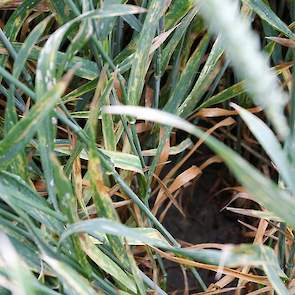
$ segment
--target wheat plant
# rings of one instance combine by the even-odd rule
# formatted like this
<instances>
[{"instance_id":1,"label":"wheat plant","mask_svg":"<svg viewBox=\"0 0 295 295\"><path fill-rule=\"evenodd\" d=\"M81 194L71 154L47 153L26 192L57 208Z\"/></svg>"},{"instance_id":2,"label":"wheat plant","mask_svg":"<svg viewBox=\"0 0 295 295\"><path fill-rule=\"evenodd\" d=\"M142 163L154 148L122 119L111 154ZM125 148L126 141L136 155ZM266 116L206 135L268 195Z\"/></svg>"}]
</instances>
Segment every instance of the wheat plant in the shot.
<instances>
[{"instance_id":1,"label":"wheat plant","mask_svg":"<svg viewBox=\"0 0 295 295\"><path fill-rule=\"evenodd\" d=\"M294 148L295 144L295 33L295 1L231 0L145 0L139 1L99 0L0 0L0 101L1 105L0 178L0 294L216 294L220 293L237 294L294 294L295 166ZM251 208L238 207L239 202L226 208L238 216L249 216L252 242L239 244L208 244L192 245L175 237L163 223L172 206L184 215L185 197L179 200L179 193L194 182L201 182L206 168L215 163L224 163L235 178L237 197L245 198ZM167 260L174 263L183 271L184 287L177 290L170 289L170 281L177 279L167 276ZM199 147L206 144L211 150L198 168L189 159L200 156ZM215 279L209 282L204 279L202 269L216 273ZM192 287L187 278L189 272L195 283Z\"/></svg>"}]
</instances>

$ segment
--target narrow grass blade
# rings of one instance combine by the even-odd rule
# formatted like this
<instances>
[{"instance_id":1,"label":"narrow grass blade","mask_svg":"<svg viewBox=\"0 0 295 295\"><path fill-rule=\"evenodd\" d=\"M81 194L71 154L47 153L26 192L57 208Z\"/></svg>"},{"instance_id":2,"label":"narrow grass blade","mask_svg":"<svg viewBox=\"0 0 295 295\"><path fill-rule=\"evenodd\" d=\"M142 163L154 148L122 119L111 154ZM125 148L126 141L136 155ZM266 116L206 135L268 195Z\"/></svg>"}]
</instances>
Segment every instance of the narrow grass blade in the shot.
<instances>
[{"instance_id":1,"label":"narrow grass blade","mask_svg":"<svg viewBox=\"0 0 295 295\"><path fill-rule=\"evenodd\" d=\"M169 245L165 240L161 240L157 238L156 239L147 234L143 231L140 231L137 229L128 228L128 227L112 220L107 219L103 218L98 218L90 220L83 221L69 226L66 230L61 237L61 242L68 237L73 234L78 233L85 232L101 240L101 234L108 234L126 237L127 238L138 242L142 242L148 245L159 247L168 247Z\"/></svg>"},{"instance_id":2,"label":"narrow grass blade","mask_svg":"<svg viewBox=\"0 0 295 295\"><path fill-rule=\"evenodd\" d=\"M35 286L35 278L32 273L30 273L25 264L19 256L7 236L0 232L0 255L1 265L6 267L5 268L4 272L8 275L9 281L7 286L13 294L17 294L21 295L30 294L34 295L37 294Z\"/></svg>"},{"instance_id":3,"label":"narrow grass blade","mask_svg":"<svg viewBox=\"0 0 295 295\"><path fill-rule=\"evenodd\" d=\"M54 273L56 273L61 281L63 282L66 292L70 292L70 294L81 295L97 295L97 293L88 281L75 270L68 265L62 261L54 257L50 256L43 252L42 258L52 269Z\"/></svg>"},{"instance_id":4,"label":"narrow grass blade","mask_svg":"<svg viewBox=\"0 0 295 295\"><path fill-rule=\"evenodd\" d=\"M163 242L164 244L169 245L162 235L161 235L159 231L153 228L141 227L135 227L131 230L138 232L141 236L141 234L145 236L154 240L159 240L159 242ZM101 233L97 231L94 238L90 237L91 240L96 244L101 244L105 242L106 240L106 235ZM135 239L130 237L126 237L126 241L128 245L134 246L139 245L143 246L145 243L137 239Z\"/></svg>"},{"instance_id":5,"label":"narrow grass blade","mask_svg":"<svg viewBox=\"0 0 295 295\"><path fill-rule=\"evenodd\" d=\"M122 114L132 116L139 119L147 120L151 120L158 123L181 129L198 137L203 139L212 150L221 157L236 177L240 182L257 201L270 211L287 222L291 226L295 229L295 222L293 216L293 208L295 208L295 199L287 192L281 189L271 180L262 175L261 173L234 151L216 139L204 133L198 128L186 121L172 114L153 109L131 106L111 106L104 108L104 111L114 114ZM278 201L281 205L277 206Z\"/></svg>"},{"instance_id":6,"label":"narrow grass blade","mask_svg":"<svg viewBox=\"0 0 295 295\"><path fill-rule=\"evenodd\" d=\"M253 114L239 106L235 104L231 104L239 113L242 118L246 123L249 128L258 141L262 146L268 155L274 163L287 186L291 191L294 196L295 194L295 184L292 175L294 175L294 171L291 167L288 159L286 154L283 150L279 142L276 137L268 126L260 119Z\"/></svg>"},{"instance_id":7,"label":"narrow grass blade","mask_svg":"<svg viewBox=\"0 0 295 295\"><path fill-rule=\"evenodd\" d=\"M78 210L77 205L77 201L74 195L73 189L71 183L67 178L64 173L62 168L54 154L51 157L54 175L54 181L56 188L59 203L59 207L61 211L67 218L67 222L71 224L79 220L77 210ZM89 277L91 273L91 268L87 260L85 253L82 251L79 239L75 236L72 240L74 247L75 254L78 262L81 266L85 273L87 273Z\"/></svg>"},{"instance_id":8,"label":"narrow grass blade","mask_svg":"<svg viewBox=\"0 0 295 295\"><path fill-rule=\"evenodd\" d=\"M89 126L90 139L89 148L89 154L88 169L91 186L92 196L93 201L96 207L97 215L105 217L115 221L119 221L119 217L115 209L112 204L112 201L108 193L108 189L105 183L105 179L103 173L103 168L96 145L96 139L98 119L98 113L97 111L98 107L99 93L96 93L90 107L91 109L88 122ZM115 256L122 261L123 265L128 265L128 257L125 249L123 245L123 241L117 236L108 235L108 240ZM106 76L102 75L100 79L98 84L97 91L101 91L102 87L105 83Z\"/></svg>"},{"instance_id":9,"label":"narrow grass blade","mask_svg":"<svg viewBox=\"0 0 295 295\"><path fill-rule=\"evenodd\" d=\"M106 255L97 247L95 245L89 238L85 236L80 239L81 241L82 247L84 251L89 257L89 258L95 262L97 266L98 266L107 273L111 275L119 284L124 286L129 290L134 293L136 293L137 289L135 283L134 285L134 281L130 278L130 275L126 274L113 260Z\"/></svg>"},{"instance_id":10,"label":"narrow grass blade","mask_svg":"<svg viewBox=\"0 0 295 295\"><path fill-rule=\"evenodd\" d=\"M288 27L273 11L263 0L242 0L242 2L246 4L252 9L265 21L274 28L285 35L286 36L292 39L295 39L295 35Z\"/></svg>"},{"instance_id":11,"label":"narrow grass blade","mask_svg":"<svg viewBox=\"0 0 295 295\"><path fill-rule=\"evenodd\" d=\"M79 66L75 72L76 76L89 80L93 80L97 78L99 71L96 63L90 60L78 56L74 56L72 60L68 64L65 70L68 70L74 67L78 64ZM41 51L43 49L37 46L34 46L27 60L33 61L37 61ZM132 55L130 58L125 60L122 65L120 63L118 66L118 71L122 74L129 70L131 65ZM56 64L62 63L65 57L65 53L58 51L56 58ZM17 51L22 47L22 43L16 42L12 42L13 46ZM7 52L0 50L0 56L6 56ZM1 50L3 47L0 43Z\"/></svg>"},{"instance_id":12,"label":"narrow grass blade","mask_svg":"<svg viewBox=\"0 0 295 295\"><path fill-rule=\"evenodd\" d=\"M273 71L269 68L268 61L259 48L259 40L257 35L250 29L249 22L244 18L241 15L236 4L230 0L225 0L221 2L217 0L210 0L206 1L200 1L199 6L203 15L214 33L220 34L220 40L235 70L241 78L245 79L248 92L251 94L256 104L261 105L265 110L268 117L281 137L285 138L289 132L287 121L284 115L284 105L286 104L287 98L280 85Z\"/></svg>"},{"instance_id":13,"label":"narrow grass blade","mask_svg":"<svg viewBox=\"0 0 295 295\"><path fill-rule=\"evenodd\" d=\"M125 170L133 171L138 173L143 174L143 168L140 161L139 157L134 155L125 153L109 151L101 149L100 149L105 155L109 157L112 162L114 166Z\"/></svg>"},{"instance_id":14,"label":"narrow grass blade","mask_svg":"<svg viewBox=\"0 0 295 295\"><path fill-rule=\"evenodd\" d=\"M153 39L156 33L157 26L160 19L164 13L167 8L167 1L162 1L152 0L149 6L148 13L146 17L139 37L136 43L137 47L133 58L131 70L128 83L128 91L127 95L128 99L128 104L137 105L140 99L143 88L146 73L148 69L149 61L149 54Z\"/></svg>"},{"instance_id":15,"label":"narrow grass blade","mask_svg":"<svg viewBox=\"0 0 295 295\"><path fill-rule=\"evenodd\" d=\"M246 93L246 88L245 81L241 81L225 89L213 96L206 100L196 108L196 110L200 110L204 108L210 107L210 106L229 101L235 97L237 97L242 94ZM289 67L289 64L281 66L275 67L272 69L276 70L276 74L279 75L281 74L283 70L287 67Z\"/></svg>"},{"instance_id":16,"label":"narrow grass blade","mask_svg":"<svg viewBox=\"0 0 295 295\"><path fill-rule=\"evenodd\" d=\"M16 56L13 68L13 75L17 80L21 74L25 69L25 64L30 53L32 49L35 44L39 39L43 33L52 17L49 16L39 24L34 29L29 35L23 44ZM15 89L15 85L11 84L10 86L9 97L7 104L6 110L5 123L6 131L8 131L16 124L17 120L17 116L15 108L15 101L14 97ZM12 172L16 173L25 178L28 178L28 172L26 169L27 163L24 151L20 151L16 158L10 166L12 166Z\"/></svg>"},{"instance_id":17,"label":"narrow grass blade","mask_svg":"<svg viewBox=\"0 0 295 295\"><path fill-rule=\"evenodd\" d=\"M133 15L126 15L121 17L128 23L131 28L138 32L140 32L142 28L142 23Z\"/></svg>"},{"instance_id":18,"label":"narrow grass blade","mask_svg":"<svg viewBox=\"0 0 295 295\"><path fill-rule=\"evenodd\" d=\"M108 151L116 151L116 142L114 128L114 123L110 114L106 114L104 113L102 114L101 115L102 124L102 128L104 143L104 148ZM100 98L100 102L99 105L101 107L106 105L110 105L110 101L109 97L111 93L111 91L113 87L113 80L111 79L107 84Z\"/></svg>"},{"instance_id":19,"label":"narrow grass blade","mask_svg":"<svg viewBox=\"0 0 295 295\"><path fill-rule=\"evenodd\" d=\"M88 80L92 80L97 78L97 75L99 71L96 63L87 59L76 56L68 63L68 64L65 70L68 70L72 68L76 65L79 64L79 68L75 71L75 75ZM36 61L39 59L40 53L43 49L37 46L34 46L30 54L28 59L32 61ZM66 54L60 51L57 52L56 60L56 64L60 64L62 63L64 59ZM21 48L22 44L20 43L13 43L13 44L16 49Z\"/></svg>"},{"instance_id":20,"label":"narrow grass blade","mask_svg":"<svg viewBox=\"0 0 295 295\"><path fill-rule=\"evenodd\" d=\"M74 14L73 13L69 8L65 2L65 1L54 0L50 0L49 2L48 0L51 9L56 15L57 21L61 24L63 24L69 21L74 18Z\"/></svg>"},{"instance_id":21,"label":"narrow grass blade","mask_svg":"<svg viewBox=\"0 0 295 295\"><path fill-rule=\"evenodd\" d=\"M14 216L12 215L14 217L13 220L11 220L6 216L8 215L7 212L3 212L1 209L0 216L0 231L1 231L10 237L15 239L24 244L28 243L28 241L27 239L29 236L28 232L27 232L18 226L13 223L13 221L18 220L18 222L20 222L19 218L15 215Z\"/></svg>"},{"instance_id":22,"label":"narrow grass blade","mask_svg":"<svg viewBox=\"0 0 295 295\"><path fill-rule=\"evenodd\" d=\"M41 261L38 250L32 243L28 242L28 240L20 240L8 234L10 240L17 252L22 258L25 262L31 271L36 272L40 272L41 270L41 264L40 266ZM50 270L46 266L44 269L46 272Z\"/></svg>"},{"instance_id":23,"label":"narrow grass blade","mask_svg":"<svg viewBox=\"0 0 295 295\"><path fill-rule=\"evenodd\" d=\"M285 274L280 268L277 259L273 250L269 247L261 245L254 245L243 244L236 246L230 245L226 245L222 251L212 250L178 249L174 249L173 252L182 255L211 264L220 265L221 269L223 266L234 267L250 265L261 268L267 265L269 267L275 272L278 279L280 277L285 278Z\"/></svg>"},{"instance_id":24,"label":"narrow grass blade","mask_svg":"<svg viewBox=\"0 0 295 295\"><path fill-rule=\"evenodd\" d=\"M50 208L48 203L43 199L34 191L18 176L5 172L0 172L1 177L0 184L0 198L6 203L14 210L20 209L27 213L31 216L37 221L41 222L54 232L59 233L63 227L64 217Z\"/></svg>"},{"instance_id":25,"label":"narrow grass blade","mask_svg":"<svg viewBox=\"0 0 295 295\"><path fill-rule=\"evenodd\" d=\"M295 38L294 40L286 38L276 37L267 37L267 39L273 41L278 44L282 45L289 48L295 48Z\"/></svg>"},{"instance_id":26,"label":"narrow grass blade","mask_svg":"<svg viewBox=\"0 0 295 295\"><path fill-rule=\"evenodd\" d=\"M143 170L139 157L134 155L120 152L116 152L108 151L104 149L99 149L103 154L109 158L112 163L114 167L122 169L139 173L143 174ZM56 151L67 155L71 155L71 151L69 149L60 147L62 148L57 147L55 150ZM80 158L85 160L89 160L89 158L88 153L84 150L82 150L80 154Z\"/></svg>"},{"instance_id":27,"label":"narrow grass blade","mask_svg":"<svg viewBox=\"0 0 295 295\"><path fill-rule=\"evenodd\" d=\"M0 141L0 152L1 166L6 165L8 161L12 159L16 154L26 146L30 141L40 126L40 124L52 109L53 109L63 93L67 85L67 81L63 80L58 83L36 103L32 108L29 113L14 126L10 131L5 138Z\"/></svg>"},{"instance_id":28,"label":"narrow grass blade","mask_svg":"<svg viewBox=\"0 0 295 295\"><path fill-rule=\"evenodd\" d=\"M82 21L81 21L78 32L77 32L67 48L66 52L61 64L59 64L57 77L61 76L62 75L64 70L66 69L73 58L85 45L89 40L91 36L93 33L93 27L90 20L86 19ZM89 4L87 1L83 1L83 12L87 13L89 9Z\"/></svg>"},{"instance_id":29,"label":"narrow grass blade","mask_svg":"<svg viewBox=\"0 0 295 295\"><path fill-rule=\"evenodd\" d=\"M223 251L211 250L200 250L175 248L141 234L137 231L107 219L99 218L100 219L91 220L78 223L73 225L65 231L61 239L61 241L73 234L76 233L86 232L94 236L98 233L102 233L122 236L139 240L144 243L151 246L158 247L176 254L207 263L215 265L219 265L221 269L225 266L231 267L248 266L261 267L270 271L272 280L279 282L280 280L279 276L285 277L285 274L281 271L276 258L272 249L264 246L256 246L248 245L234 246L228 245ZM280 294L285 294L285 288L282 288Z\"/></svg>"},{"instance_id":30,"label":"narrow grass blade","mask_svg":"<svg viewBox=\"0 0 295 295\"><path fill-rule=\"evenodd\" d=\"M173 93L164 108L168 112L176 112L177 108L186 96L192 85L198 72L201 61L207 49L209 42L209 37L207 34L201 39L200 43L188 61L181 75Z\"/></svg>"},{"instance_id":31,"label":"narrow grass blade","mask_svg":"<svg viewBox=\"0 0 295 295\"><path fill-rule=\"evenodd\" d=\"M71 27L75 24L85 20L97 19L123 15L134 14L143 12L144 10L139 7L134 6L130 5L110 5L103 9L91 11L84 13L62 26L56 31L52 34L46 43L39 56L36 77L36 93L38 97L45 90L50 88L54 83L56 68L56 59L58 50L65 35Z\"/></svg>"},{"instance_id":32,"label":"narrow grass blade","mask_svg":"<svg viewBox=\"0 0 295 295\"><path fill-rule=\"evenodd\" d=\"M98 40L105 40L112 31L114 26L115 20L116 22L116 17L110 17L110 18L103 20L99 20L95 21L95 32ZM108 1L104 3L103 7L105 8L108 6L116 4L119 4L123 1L117 0L108 0Z\"/></svg>"},{"instance_id":33,"label":"narrow grass blade","mask_svg":"<svg viewBox=\"0 0 295 295\"><path fill-rule=\"evenodd\" d=\"M11 42L15 40L24 22L30 13L31 9L35 7L41 0L25 0L14 12L9 19L6 24L4 28L4 32L7 37ZM6 60L8 59L4 56L0 56L0 66L5 66Z\"/></svg>"},{"instance_id":34,"label":"narrow grass blade","mask_svg":"<svg viewBox=\"0 0 295 295\"><path fill-rule=\"evenodd\" d=\"M211 97L207 100L205 101L196 108L196 110L200 110L211 106L217 104L230 100L230 99L238 96L239 95L244 93L245 91L245 84L242 80L242 82L239 82L229 87L217 94Z\"/></svg>"},{"instance_id":35,"label":"narrow grass blade","mask_svg":"<svg viewBox=\"0 0 295 295\"><path fill-rule=\"evenodd\" d=\"M282 295L289 295L290 293L285 286L282 281L277 274L276 269L275 269L268 264L264 264L263 267L264 271L271 283L275 290L277 294ZM269 259L269 255L265 255L265 259Z\"/></svg>"},{"instance_id":36,"label":"narrow grass blade","mask_svg":"<svg viewBox=\"0 0 295 295\"><path fill-rule=\"evenodd\" d=\"M282 220L273 214L265 210L264 211L258 210L247 209L243 209L231 207L227 207L226 209L232 212L243 215L257 218L261 219L277 221L278 222L282 222Z\"/></svg>"},{"instance_id":37,"label":"narrow grass blade","mask_svg":"<svg viewBox=\"0 0 295 295\"><path fill-rule=\"evenodd\" d=\"M193 88L190 93L181 105L178 110L178 114L182 117L186 118L194 109L197 104L208 89L208 88L213 81L217 74L218 64L224 52L220 39L217 39L214 44L212 48L204 66Z\"/></svg>"},{"instance_id":38,"label":"narrow grass blade","mask_svg":"<svg viewBox=\"0 0 295 295\"><path fill-rule=\"evenodd\" d=\"M295 200L286 192L282 190L258 171L245 160L232 150L216 139L206 134L195 126L180 118L174 115L157 110L131 106L113 106L111 107L106 107L105 111L115 114L121 114L132 116L140 119L149 120L153 117L153 121L179 128L200 138L203 138L207 145L221 157L237 178L241 183L256 200L273 213L287 222L291 226L295 229L295 224L293 216L293 208L295 208ZM281 283L278 277L278 264L276 258L274 257L270 260L271 264L266 266L265 262L261 265L267 268L266 272L276 289L280 288L280 294L287 294L287 291ZM178 254L183 253L182 249L174 249ZM214 257L213 252L206 257L211 259ZM237 255L238 260L241 259L241 255ZM228 254L226 254L222 261L224 261ZM269 273L268 268L269 266L272 269ZM279 201L280 206L276 206Z\"/></svg>"},{"instance_id":39,"label":"narrow grass blade","mask_svg":"<svg viewBox=\"0 0 295 295\"><path fill-rule=\"evenodd\" d=\"M66 103L66 102L78 100L81 96L90 92L96 89L98 79L94 79L94 80L88 82L73 90L69 93L64 96L63 98L63 102ZM87 112L86 110L85 112ZM88 116L87 117L88 119Z\"/></svg>"},{"instance_id":40,"label":"narrow grass blade","mask_svg":"<svg viewBox=\"0 0 295 295\"><path fill-rule=\"evenodd\" d=\"M13 70L13 75L17 78L18 78L24 67L26 62L32 51L35 45L38 41L44 32L48 24L51 20L53 16L50 16L46 18L36 26L28 36L26 40L25 40L17 54L14 65Z\"/></svg>"},{"instance_id":41,"label":"narrow grass blade","mask_svg":"<svg viewBox=\"0 0 295 295\"><path fill-rule=\"evenodd\" d=\"M168 11L165 16L165 28L166 30L171 28L177 24L186 14L192 7L193 5L193 1L191 0L175 0L177 1L173 1L170 6Z\"/></svg>"},{"instance_id":42,"label":"narrow grass blade","mask_svg":"<svg viewBox=\"0 0 295 295\"><path fill-rule=\"evenodd\" d=\"M176 155L183 152L191 147L193 144L190 138L187 138L177 145L169 148L169 155ZM157 149L151 149L149 150L144 150L143 153L144 156L155 156L157 152Z\"/></svg>"},{"instance_id":43,"label":"narrow grass blade","mask_svg":"<svg viewBox=\"0 0 295 295\"><path fill-rule=\"evenodd\" d=\"M88 169L90 176L91 185L93 194L93 200L97 210L97 214L115 221L120 221L116 211L113 206L110 198L107 191L107 188L103 182L102 167L97 151L91 148L89 152L89 156ZM108 240L116 257L124 264L122 265L128 265L128 259L125 247L124 249L122 238L112 235L108 235Z\"/></svg>"},{"instance_id":44,"label":"narrow grass blade","mask_svg":"<svg viewBox=\"0 0 295 295\"><path fill-rule=\"evenodd\" d=\"M193 19L196 15L198 11L197 7L193 7L191 11L182 19L180 23L175 30L171 38L167 44L163 49L161 56L161 63L160 65L161 73L165 73L164 72L176 48L187 30Z\"/></svg>"}]
</instances>

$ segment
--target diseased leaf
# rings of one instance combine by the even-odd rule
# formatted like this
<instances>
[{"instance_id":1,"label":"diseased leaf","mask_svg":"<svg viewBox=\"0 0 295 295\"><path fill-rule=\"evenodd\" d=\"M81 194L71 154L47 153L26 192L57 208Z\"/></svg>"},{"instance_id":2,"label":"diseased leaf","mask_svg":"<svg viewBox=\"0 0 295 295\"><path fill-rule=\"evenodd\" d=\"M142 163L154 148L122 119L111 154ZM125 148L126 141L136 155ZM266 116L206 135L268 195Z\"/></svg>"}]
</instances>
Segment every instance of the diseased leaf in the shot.
<instances>
[{"instance_id":1,"label":"diseased leaf","mask_svg":"<svg viewBox=\"0 0 295 295\"><path fill-rule=\"evenodd\" d=\"M125 286L126 288L135 293L136 293L136 286L133 281L128 274L127 274L110 258L106 255L100 250L95 245L88 237L82 237L81 240L82 247L85 252L89 257L92 260L101 268L107 273L109 274L121 284Z\"/></svg>"},{"instance_id":2,"label":"diseased leaf","mask_svg":"<svg viewBox=\"0 0 295 295\"><path fill-rule=\"evenodd\" d=\"M10 160L21 150L28 144L39 128L41 123L46 117L50 111L54 108L61 96L65 90L68 82L68 78L59 82L38 101L31 109L29 113L14 126L10 131L5 138L0 141L0 158L1 162L0 165L3 167Z\"/></svg>"},{"instance_id":3,"label":"diseased leaf","mask_svg":"<svg viewBox=\"0 0 295 295\"><path fill-rule=\"evenodd\" d=\"M96 292L88 281L75 270L68 265L62 261L59 260L44 253L42 258L52 269L59 277L62 281L64 285L66 290L69 290L72 294L81 295L94 295L98 294Z\"/></svg>"},{"instance_id":4,"label":"diseased leaf","mask_svg":"<svg viewBox=\"0 0 295 295\"><path fill-rule=\"evenodd\" d=\"M274 28L285 35L286 36L292 39L293 38L294 40L295 36L295 35L288 27L271 9L264 1L260 0L242 0L242 2L246 4L252 9L264 20L268 23Z\"/></svg>"},{"instance_id":5,"label":"diseased leaf","mask_svg":"<svg viewBox=\"0 0 295 295\"><path fill-rule=\"evenodd\" d=\"M130 75L129 77L127 98L128 96L128 104L132 104L135 105L139 102L143 88L146 73L150 62L149 57L150 48L152 47L152 42L155 35L159 20L167 8L167 1L162 1L152 0L149 6L148 13L146 17L139 37L136 43L137 46L136 51L133 57Z\"/></svg>"},{"instance_id":6,"label":"diseased leaf","mask_svg":"<svg viewBox=\"0 0 295 295\"><path fill-rule=\"evenodd\" d=\"M176 25L179 20L187 13L192 6L193 5L193 1L191 0L176 0L172 2L166 15L165 16L165 25L166 29L170 29L172 26Z\"/></svg>"},{"instance_id":7,"label":"diseased leaf","mask_svg":"<svg viewBox=\"0 0 295 295\"><path fill-rule=\"evenodd\" d=\"M109 157L115 167L143 174L143 171L139 157L134 155L125 153L119 152L108 151L100 148L99 150L108 157ZM54 150L56 151L67 155L71 155L71 151L65 147L61 148L58 147ZM85 160L89 160L88 153L84 150L82 150L80 154L80 158Z\"/></svg>"}]
</instances>

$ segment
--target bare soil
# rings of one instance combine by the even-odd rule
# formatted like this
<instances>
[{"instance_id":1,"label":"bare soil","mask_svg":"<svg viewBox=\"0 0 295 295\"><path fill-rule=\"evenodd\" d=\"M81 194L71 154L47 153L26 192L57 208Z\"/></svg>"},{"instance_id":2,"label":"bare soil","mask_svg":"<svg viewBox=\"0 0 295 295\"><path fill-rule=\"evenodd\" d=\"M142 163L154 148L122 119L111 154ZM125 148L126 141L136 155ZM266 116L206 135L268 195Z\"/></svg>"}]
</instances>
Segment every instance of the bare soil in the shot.
<instances>
[{"instance_id":1,"label":"bare soil","mask_svg":"<svg viewBox=\"0 0 295 295\"><path fill-rule=\"evenodd\" d=\"M225 177L229 177L229 173L223 165L219 164L206 169L203 175L194 184L183 191L181 196L186 215L185 217L174 207L169 210L164 222L165 226L174 237L179 240L194 244L209 243L236 244L250 241L243 235L243 230L242 225L237 221L242 217L222 209L228 203L232 195L228 193L215 194L223 187L220 181L220 173ZM166 269L168 273L168 289L171 293L178 290L177 294L183 294L184 286L184 281L183 274L179 266L166 260ZM201 270L199 272L203 280L207 286L215 282L215 273L207 271ZM189 287L192 293L202 290L190 271L187 271Z\"/></svg>"}]
</instances>

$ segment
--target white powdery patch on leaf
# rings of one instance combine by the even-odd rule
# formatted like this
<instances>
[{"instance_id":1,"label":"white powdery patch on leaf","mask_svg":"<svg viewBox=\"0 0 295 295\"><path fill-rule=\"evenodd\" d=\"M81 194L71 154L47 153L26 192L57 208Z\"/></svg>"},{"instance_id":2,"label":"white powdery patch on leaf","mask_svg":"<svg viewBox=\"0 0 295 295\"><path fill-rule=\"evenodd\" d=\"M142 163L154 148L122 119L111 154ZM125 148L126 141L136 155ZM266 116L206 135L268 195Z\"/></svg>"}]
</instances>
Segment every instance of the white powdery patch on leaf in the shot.
<instances>
[{"instance_id":1,"label":"white powdery patch on leaf","mask_svg":"<svg viewBox=\"0 0 295 295\"><path fill-rule=\"evenodd\" d=\"M281 88L279 81L275 74L269 67L267 58L260 49L259 39L255 32L251 29L250 24L246 17L241 15L239 11L239 1L227 0L201 0L197 2L200 8L200 11L214 33L219 35L223 46L227 55L240 78L245 79L247 90L253 97L256 104L262 106L277 131L283 138L287 136L289 130L286 119L283 113L285 105L287 101L287 97Z\"/></svg>"}]
</instances>

